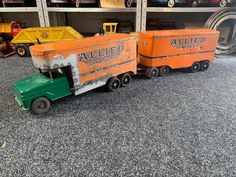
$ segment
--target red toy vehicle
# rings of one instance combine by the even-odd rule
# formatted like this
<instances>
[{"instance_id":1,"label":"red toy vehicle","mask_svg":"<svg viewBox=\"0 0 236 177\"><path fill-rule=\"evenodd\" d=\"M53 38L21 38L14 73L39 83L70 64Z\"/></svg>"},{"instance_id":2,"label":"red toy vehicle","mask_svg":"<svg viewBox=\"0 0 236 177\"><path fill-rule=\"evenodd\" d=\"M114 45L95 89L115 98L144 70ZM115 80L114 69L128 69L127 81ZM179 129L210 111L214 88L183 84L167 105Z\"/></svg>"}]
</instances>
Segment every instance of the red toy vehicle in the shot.
<instances>
[{"instance_id":1,"label":"red toy vehicle","mask_svg":"<svg viewBox=\"0 0 236 177\"><path fill-rule=\"evenodd\" d=\"M229 4L232 4L233 2L233 0L187 0L186 3L188 5L193 6L191 7L196 7L202 5L216 5L221 7L225 7Z\"/></svg>"},{"instance_id":2,"label":"red toy vehicle","mask_svg":"<svg viewBox=\"0 0 236 177\"><path fill-rule=\"evenodd\" d=\"M98 7L99 2L96 0L71 0L71 4L74 6L78 7L85 6L94 7Z\"/></svg>"}]
</instances>

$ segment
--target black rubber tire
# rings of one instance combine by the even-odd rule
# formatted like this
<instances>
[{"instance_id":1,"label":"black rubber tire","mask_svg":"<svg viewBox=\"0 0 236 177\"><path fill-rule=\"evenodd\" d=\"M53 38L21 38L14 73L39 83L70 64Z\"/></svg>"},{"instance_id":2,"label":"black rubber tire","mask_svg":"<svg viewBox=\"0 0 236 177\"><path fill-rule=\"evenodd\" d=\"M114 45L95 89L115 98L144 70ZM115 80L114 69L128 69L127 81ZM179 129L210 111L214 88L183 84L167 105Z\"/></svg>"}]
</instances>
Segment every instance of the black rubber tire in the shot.
<instances>
[{"instance_id":1,"label":"black rubber tire","mask_svg":"<svg viewBox=\"0 0 236 177\"><path fill-rule=\"evenodd\" d=\"M146 72L145 74L147 78L152 79L158 77L159 73L159 72L158 68L148 68L147 67Z\"/></svg>"},{"instance_id":2,"label":"black rubber tire","mask_svg":"<svg viewBox=\"0 0 236 177\"><path fill-rule=\"evenodd\" d=\"M128 73L124 73L126 74L122 74L120 77L121 85L123 87L127 87L129 84L131 80L131 75Z\"/></svg>"},{"instance_id":3,"label":"black rubber tire","mask_svg":"<svg viewBox=\"0 0 236 177\"><path fill-rule=\"evenodd\" d=\"M210 62L208 61L203 61L199 64L201 64L201 71L205 71L209 68Z\"/></svg>"},{"instance_id":4,"label":"black rubber tire","mask_svg":"<svg viewBox=\"0 0 236 177\"><path fill-rule=\"evenodd\" d=\"M51 103L50 102L46 97L39 97L32 101L31 106L31 111L36 114L39 114L46 113L50 108Z\"/></svg>"},{"instance_id":5,"label":"black rubber tire","mask_svg":"<svg viewBox=\"0 0 236 177\"><path fill-rule=\"evenodd\" d=\"M170 71L170 67L166 66L163 66L159 68L159 74L160 76L164 76L168 75Z\"/></svg>"},{"instance_id":6,"label":"black rubber tire","mask_svg":"<svg viewBox=\"0 0 236 177\"><path fill-rule=\"evenodd\" d=\"M191 67L190 69L192 70L190 71L194 73L200 71L201 67L200 62L194 62Z\"/></svg>"},{"instance_id":7,"label":"black rubber tire","mask_svg":"<svg viewBox=\"0 0 236 177\"><path fill-rule=\"evenodd\" d=\"M110 78L107 82L107 89L110 91L116 91L119 87L120 89L121 83L120 79L116 77L114 77Z\"/></svg>"},{"instance_id":8,"label":"black rubber tire","mask_svg":"<svg viewBox=\"0 0 236 177\"><path fill-rule=\"evenodd\" d=\"M16 47L16 52L19 57L29 57L30 55L30 51L28 46L23 44L20 44L16 45L15 49Z\"/></svg>"}]
</instances>

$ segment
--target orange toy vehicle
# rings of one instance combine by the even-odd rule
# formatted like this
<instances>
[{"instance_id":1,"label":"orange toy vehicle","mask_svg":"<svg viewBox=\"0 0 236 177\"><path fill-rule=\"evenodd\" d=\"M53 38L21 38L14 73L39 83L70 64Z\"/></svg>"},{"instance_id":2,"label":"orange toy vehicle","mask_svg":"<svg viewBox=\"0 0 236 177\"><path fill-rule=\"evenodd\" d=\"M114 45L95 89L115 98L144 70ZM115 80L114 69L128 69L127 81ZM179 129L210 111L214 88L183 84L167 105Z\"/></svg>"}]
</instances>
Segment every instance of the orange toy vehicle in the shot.
<instances>
[{"instance_id":1,"label":"orange toy vehicle","mask_svg":"<svg viewBox=\"0 0 236 177\"><path fill-rule=\"evenodd\" d=\"M190 66L192 72L196 72L201 70L204 71L208 69L209 63L213 61L217 42L219 36L219 32L209 29L183 29L181 30L170 30L152 31L142 32L139 34L138 51L138 62L145 71L147 77L151 78L155 77L159 75L163 76L169 73L170 69L185 68L189 68Z\"/></svg>"},{"instance_id":2,"label":"orange toy vehicle","mask_svg":"<svg viewBox=\"0 0 236 177\"><path fill-rule=\"evenodd\" d=\"M138 37L138 59L136 54L137 48L136 36L125 34L109 34L102 36L98 36L71 41L32 46L30 48L31 53L34 65L41 71L37 74L18 81L13 84L13 89L16 100L23 109L27 110L31 109L35 113L43 113L48 111L50 106L50 102L72 94L78 95L104 85L111 91L117 90L121 86L127 86L131 79L131 74L136 74L137 70L144 70L149 78L157 77L160 70L160 75L164 75L168 73L170 69L189 67L195 72L201 70L206 70L213 59L219 33L213 30L207 29L197 30L178 30L141 32ZM137 69L137 63L139 63L140 68Z\"/></svg>"}]
</instances>

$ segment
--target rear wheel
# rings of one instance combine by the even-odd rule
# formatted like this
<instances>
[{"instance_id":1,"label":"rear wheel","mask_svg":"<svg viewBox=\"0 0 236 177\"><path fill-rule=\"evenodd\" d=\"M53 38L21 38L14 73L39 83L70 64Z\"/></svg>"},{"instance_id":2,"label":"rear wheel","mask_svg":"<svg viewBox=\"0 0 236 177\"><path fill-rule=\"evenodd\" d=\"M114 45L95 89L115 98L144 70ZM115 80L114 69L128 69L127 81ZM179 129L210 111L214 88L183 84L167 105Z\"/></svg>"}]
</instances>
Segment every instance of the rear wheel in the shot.
<instances>
[{"instance_id":1,"label":"rear wheel","mask_svg":"<svg viewBox=\"0 0 236 177\"><path fill-rule=\"evenodd\" d=\"M165 76L169 74L170 70L171 69L167 66L163 66L159 68L159 72L160 76Z\"/></svg>"},{"instance_id":2,"label":"rear wheel","mask_svg":"<svg viewBox=\"0 0 236 177\"><path fill-rule=\"evenodd\" d=\"M44 113L48 111L50 107L50 102L47 98L43 97L40 97L36 99L32 102L31 107L31 109L33 113L38 114Z\"/></svg>"},{"instance_id":3,"label":"rear wheel","mask_svg":"<svg viewBox=\"0 0 236 177\"><path fill-rule=\"evenodd\" d=\"M128 86L131 80L131 77L129 73L124 73L126 74L122 74L120 78L121 84L121 86L125 87Z\"/></svg>"},{"instance_id":4,"label":"rear wheel","mask_svg":"<svg viewBox=\"0 0 236 177\"><path fill-rule=\"evenodd\" d=\"M18 44L20 45L16 45L16 52L19 57L29 57L30 55L29 47L23 44Z\"/></svg>"},{"instance_id":5,"label":"rear wheel","mask_svg":"<svg viewBox=\"0 0 236 177\"><path fill-rule=\"evenodd\" d=\"M191 71L194 73L200 71L200 67L201 68L200 62L195 62L192 64Z\"/></svg>"},{"instance_id":6,"label":"rear wheel","mask_svg":"<svg viewBox=\"0 0 236 177\"><path fill-rule=\"evenodd\" d=\"M120 80L116 77L112 77L112 78L108 80L107 85L107 87L109 91L113 91L117 90L120 86L121 84Z\"/></svg>"},{"instance_id":7,"label":"rear wheel","mask_svg":"<svg viewBox=\"0 0 236 177\"><path fill-rule=\"evenodd\" d=\"M208 61L202 61L201 64L201 71L206 71L209 67L210 62Z\"/></svg>"},{"instance_id":8,"label":"rear wheel","mask_svg":"<svg viewBox=\"0 0 236 177\"><path fill-rule=\"evenodd\" d=\"M150 79L157 77L159 74L159 70L156 68L147 68L146 71L145 75Z\"/></svg>"}]
</instances>

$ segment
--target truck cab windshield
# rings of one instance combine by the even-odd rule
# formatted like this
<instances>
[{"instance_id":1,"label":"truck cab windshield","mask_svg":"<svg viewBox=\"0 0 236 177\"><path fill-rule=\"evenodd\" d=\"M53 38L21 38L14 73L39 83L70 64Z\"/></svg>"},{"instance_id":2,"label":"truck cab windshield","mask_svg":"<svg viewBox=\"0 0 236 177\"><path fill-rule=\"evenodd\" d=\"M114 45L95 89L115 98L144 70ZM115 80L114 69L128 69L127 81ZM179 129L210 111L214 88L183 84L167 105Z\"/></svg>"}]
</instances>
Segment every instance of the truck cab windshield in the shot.
<instances>
[{"instance_id":1,"label":"truck cab windshield","mask_svg":"<svg viewBox=\"0 0 236 177\"><path fill-rule=\"evenodd\" d=\"M55 79L60 77L64 75L57 70L50 70L48 71L42 72L42 74L46 77L51 79Z\"/></svg>"}]
</instances>

